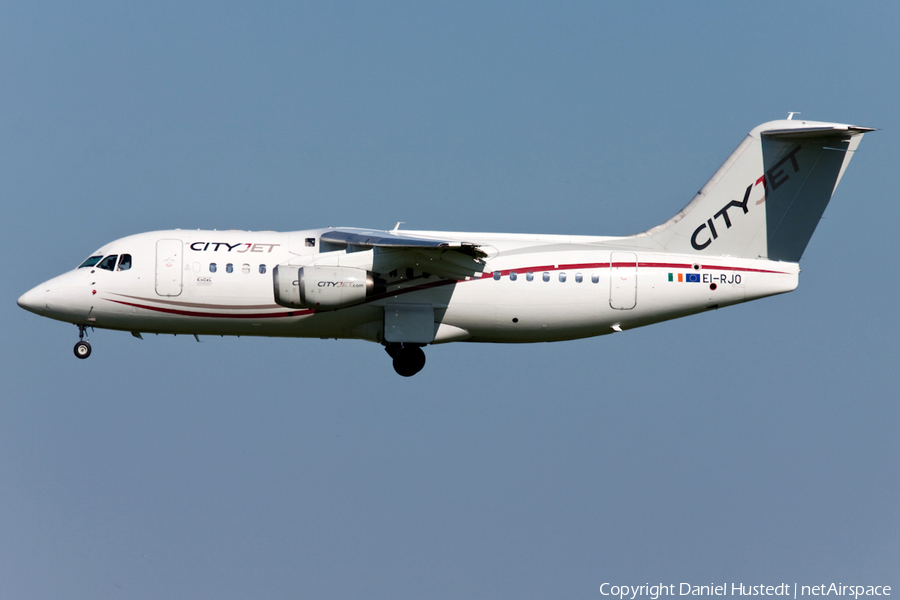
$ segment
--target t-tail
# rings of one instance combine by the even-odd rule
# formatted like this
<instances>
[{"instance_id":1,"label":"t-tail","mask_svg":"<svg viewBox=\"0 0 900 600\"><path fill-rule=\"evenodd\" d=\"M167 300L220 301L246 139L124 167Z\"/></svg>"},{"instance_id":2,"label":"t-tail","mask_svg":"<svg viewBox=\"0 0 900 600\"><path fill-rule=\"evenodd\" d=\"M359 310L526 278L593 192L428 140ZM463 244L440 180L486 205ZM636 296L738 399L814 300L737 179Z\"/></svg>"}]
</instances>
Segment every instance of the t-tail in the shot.
<instances>
[{"instance_id":1,"label":"t-tail","mask_svg":"<svg viewBox=\"0 0 900 600\"><path fill-rule=\"evenodd\" d=\"M795 262L799 261L840 180L864 134L874 129L843 124L795 120L781 120L763 124L752 130L744 140L684 209L667 222L635 236L635 240L668 252L691 255L719 255Z\"/></svg>"}]
</instances>

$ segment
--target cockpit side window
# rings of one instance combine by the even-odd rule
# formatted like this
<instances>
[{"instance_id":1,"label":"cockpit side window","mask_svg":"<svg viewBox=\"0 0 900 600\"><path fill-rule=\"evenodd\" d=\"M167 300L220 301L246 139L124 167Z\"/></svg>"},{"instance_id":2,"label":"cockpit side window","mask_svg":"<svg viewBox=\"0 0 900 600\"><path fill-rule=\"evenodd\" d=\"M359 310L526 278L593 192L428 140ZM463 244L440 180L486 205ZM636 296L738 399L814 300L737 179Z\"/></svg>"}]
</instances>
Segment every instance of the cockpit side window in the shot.
<instances>
[{"instance_id":1,"label":"cockpit side window","mask_svg":"<svg viewBox=\"0 0 900 600\"><path fill-rule=\"evenodd\" d=\"M92 256L85 260L78 268L91 267L95 265L103 258L101 254L96 256Z\"/></svg>"},{"instance_id":2,"label":"cockpit side window","mask_svg":"<svg viewBox=\"0 0 900 600\"><path fill-rule=\"evenodd\" d=\"M132 258L130 254L122 254L118 264L117 270L122 271L129 270L132 265Z\"/></svg>"},{"instance_id":3,"label":"cockpit side window","mask_svg":"<svg viewBox=\"0 0 900 600\"><path fill-rule=\"evenodd\" d=\"M98 268L110 271L114 271L118 255L111 255L106 257L98 264Z\"/></svg>"}]
</instances>

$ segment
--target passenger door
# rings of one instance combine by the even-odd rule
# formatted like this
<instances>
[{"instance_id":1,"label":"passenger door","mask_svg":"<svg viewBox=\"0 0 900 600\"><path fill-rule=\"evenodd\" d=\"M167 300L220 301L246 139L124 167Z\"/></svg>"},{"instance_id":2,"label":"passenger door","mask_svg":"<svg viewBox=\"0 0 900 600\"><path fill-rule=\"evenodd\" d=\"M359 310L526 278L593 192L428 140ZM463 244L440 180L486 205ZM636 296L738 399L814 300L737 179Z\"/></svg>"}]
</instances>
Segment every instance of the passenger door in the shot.
<instances>
[{"instance_id":1,"label":"passenger door","mask_svg":"<svg viewBox=\"0 0 900 600\"><path fill-rule=\"evenodd\" d=\"M633 309L636 305L637 277L637 255L629 252L612 252L610 262L610 292L609 303L611 308L622 310Z\"/></svg>"}]
</instances>

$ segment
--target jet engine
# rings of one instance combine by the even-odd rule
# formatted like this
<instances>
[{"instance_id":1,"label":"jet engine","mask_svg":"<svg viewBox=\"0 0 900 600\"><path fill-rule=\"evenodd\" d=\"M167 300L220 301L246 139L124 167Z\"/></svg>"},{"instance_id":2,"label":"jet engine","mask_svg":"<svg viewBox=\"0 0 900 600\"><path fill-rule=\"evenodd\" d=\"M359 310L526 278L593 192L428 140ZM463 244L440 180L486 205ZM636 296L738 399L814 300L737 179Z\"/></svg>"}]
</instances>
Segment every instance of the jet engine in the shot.
<instances>
[{"instance_id":1,"label":"jet engine","mask_svg":"<svg viewBox=\"0 0 900 600\"><path fill-rule=\"evenodd\" d=\"M276 303L287 308L302 307L314 308L320 310L332 310L361 303L368 297L386 292L386 282L367 270L350 267L314 266L299 267L288 265L276 265L273 270L274 295Z\"/></svg>"}]
</instances>

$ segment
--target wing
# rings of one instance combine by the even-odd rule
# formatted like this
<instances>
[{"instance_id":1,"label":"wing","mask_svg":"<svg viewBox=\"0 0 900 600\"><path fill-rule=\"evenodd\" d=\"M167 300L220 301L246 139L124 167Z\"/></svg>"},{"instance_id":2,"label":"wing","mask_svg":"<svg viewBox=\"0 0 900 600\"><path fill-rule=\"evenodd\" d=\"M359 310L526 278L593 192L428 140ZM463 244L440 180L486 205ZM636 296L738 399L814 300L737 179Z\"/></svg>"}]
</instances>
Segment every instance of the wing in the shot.
<instances>
[{"instance_id":1,"label":"wing","mask_svg":"<svg viewBox=\"0 0 900 600\"><path fill-rule=\"evenodd\" d=\"M329 230L320 236L321 240L333 245L389 248L450 250L470 257L474 259L484 259L487 255L478 245L465 242L411 236L397 232L343 228Z\"/></svg>"},{"instance_id":2,"label":"wing","mask_svg":"<svg viewBox=\"0 0 900 600\"><path fill-rule=\"evenodd\" d=\"M341 248L349 246L360 248L374 248L392 263L403 264L449 279L465 279L483 271L487 253L476 244L447 239L421 237L393 231L384 231L350 228L330 229L319 236L321 241Z\"/></svg>"}]
</instances>

